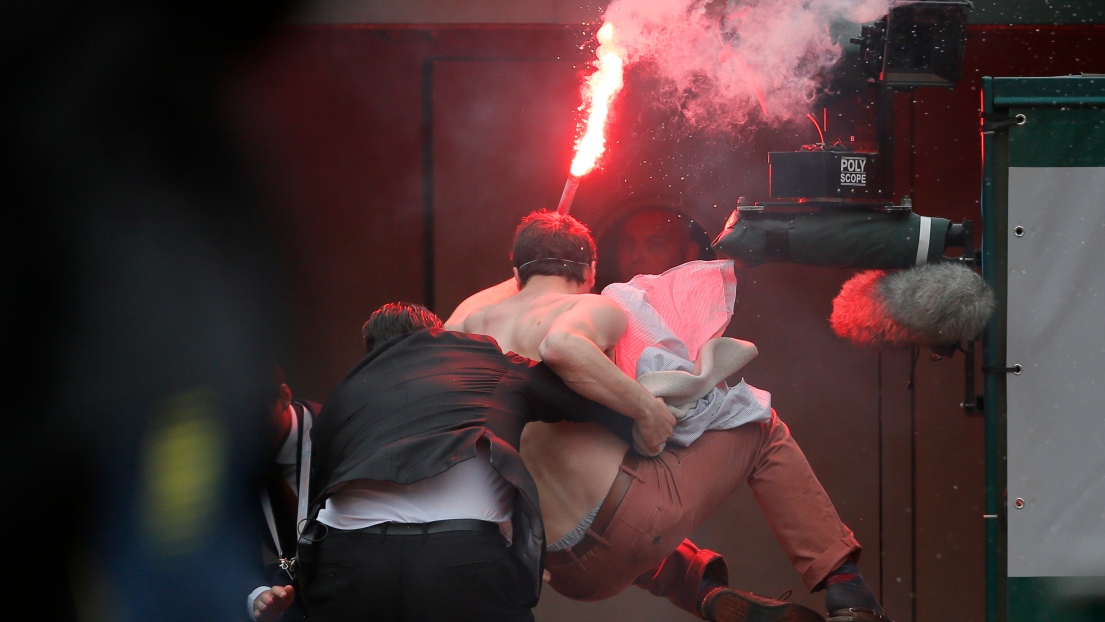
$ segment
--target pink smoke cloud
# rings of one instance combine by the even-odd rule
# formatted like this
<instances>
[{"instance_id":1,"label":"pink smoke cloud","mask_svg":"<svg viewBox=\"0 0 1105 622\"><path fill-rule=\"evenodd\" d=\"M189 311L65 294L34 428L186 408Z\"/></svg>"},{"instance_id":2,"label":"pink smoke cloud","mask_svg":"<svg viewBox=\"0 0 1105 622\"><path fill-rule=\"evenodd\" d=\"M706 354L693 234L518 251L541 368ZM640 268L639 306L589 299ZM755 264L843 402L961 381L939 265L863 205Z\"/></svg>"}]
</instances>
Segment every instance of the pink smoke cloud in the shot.
<instances>
[{"instance_id":1,"label":"pink smoke cloud","mask_svg":"<svg viewBox=\"0 0 1105 622\"><path fill-rule=\"evenodd\" d=\"M727 3L705 0L613 0L606 9L604 20L614 24L619 43L626 51L628 64L640 66L660 80L657 103L678 107L690 127L716 130L742 124L754 116L770 125L807 115L811 102L825 89L831 70L843 56L841 46L832 40L831 27L836 22L867 23L886 15L890 0L731 0Z\"/></svg>"}]
</instances>

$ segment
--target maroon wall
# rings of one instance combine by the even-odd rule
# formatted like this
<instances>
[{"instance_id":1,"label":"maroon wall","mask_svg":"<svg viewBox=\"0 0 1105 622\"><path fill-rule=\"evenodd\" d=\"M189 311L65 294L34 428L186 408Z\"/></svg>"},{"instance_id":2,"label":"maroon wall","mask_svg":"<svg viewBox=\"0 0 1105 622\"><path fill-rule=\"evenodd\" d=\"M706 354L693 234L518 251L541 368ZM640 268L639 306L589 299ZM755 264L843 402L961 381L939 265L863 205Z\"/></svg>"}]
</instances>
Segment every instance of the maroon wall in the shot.
<instances>
[{"instance_id":1,"label":"maroon wall","mask_svg":"<svg viewBox=\"0 0 1105 622\"><path fill-rule=\"evenodd\" d=\"M384 302L399 299L429 303L444 317L468 293L508 277L509 236L519 217L534 208L554 207L565 181L578 119L580 77L589 71L589 34L571 27L334 27L289 27L246 64L229 88L228 109L283 222L293 279L299 356L284 365L295 393L319 400L360 356L359 327L370 312ZM742 273L742 295L729 334L756 342L762 354L744 370L746 381L773 393L773 405L790 426L843 516L866 547L860 566L896 620L982 620L984 583L982 421L958 408L964 396L962 355L934 362L927 352L858 350L834 336L828 323L832 300L849 271L774 264ZM922 89L895 95L896 195L910 194L918 214L980 221L979 78L1105 72L1105 26L970 27L962 81L953 89ZM609 153L602 168L583 180L571 211L599 232L623 206L656 199L690 211L715 235L740 194L756 200L767 198L767 151L788 151L818 140L808 121L774 129L747 127L726 137L680 132L677 118L649 107L648 77L632 75L615 109ZM735 585L772 595L793 587L792 599L820 608L820 596L805 595L747 491L741 491L694 535L696 540L727 555ZM682 620L688 616L635 590L603 603L573 604L547 589L537 613L540 620L591 619ZM852 114L864 114L864 92ZM861 130L871 119L852 119Z\"/></svg>"}]
</instances>

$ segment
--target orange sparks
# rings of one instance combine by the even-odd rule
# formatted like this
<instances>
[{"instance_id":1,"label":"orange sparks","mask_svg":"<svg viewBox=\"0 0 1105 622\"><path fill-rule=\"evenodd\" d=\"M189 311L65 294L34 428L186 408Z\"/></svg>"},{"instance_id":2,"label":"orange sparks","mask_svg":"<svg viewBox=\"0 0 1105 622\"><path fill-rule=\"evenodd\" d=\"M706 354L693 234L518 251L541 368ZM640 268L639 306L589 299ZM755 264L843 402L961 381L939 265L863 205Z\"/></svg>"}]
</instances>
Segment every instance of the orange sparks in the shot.
<instances>
[{"instance_id":1,"label":"orange sparks","mask_svg":"<svg viewBox=\"0 0 1105 622\"><path fill-rule=\"evenodd\" d=\"M576 147L576 154L571 165L570 174L577 178L591 171L605 150L604 129L612 101L623 85L623 69L624 61L621 55L622 51L614 43L613 23L607 22L595 33L600 45L597 51L596 70L588 79L584 94L585 105L590 100L590 109L586 123L586 130Z\"/></svg>"}]
</instances>

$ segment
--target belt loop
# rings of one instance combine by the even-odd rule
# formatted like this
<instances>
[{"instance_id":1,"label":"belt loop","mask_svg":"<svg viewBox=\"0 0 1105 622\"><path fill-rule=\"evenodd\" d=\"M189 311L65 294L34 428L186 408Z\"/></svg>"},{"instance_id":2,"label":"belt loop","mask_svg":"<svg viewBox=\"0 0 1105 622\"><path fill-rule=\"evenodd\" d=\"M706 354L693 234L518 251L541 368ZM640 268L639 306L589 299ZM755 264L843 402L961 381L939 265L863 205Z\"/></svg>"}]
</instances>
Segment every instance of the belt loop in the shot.
<instances>
[{"instance_id":1,"label":"belt loop","mask_svg":"<svg viewBox=\"0 0 1105 622\"><path fill-rule=\"evenodd\" d=\"M564 550L568 557L579 570L583 571L587 570L585 566L580 560L573 549L575 547L570 547Z\"/></svg>"},{"instance_id":2,"label":"belt loop","mask_svg":"<svg viewBox=\"0 0 1105 622\"><path fill-rule=\"evenodd\" d=\"M381 524L382 528L379 535L379 543L382 545L385 541L386 536L388 528L390 524L389 522L385 522Z\"/></svg>"},{"instance_id":3,"label":"belt loop","mask_svg":"<svg viewBox=\"0 0 1105 622\"><path fill-rule=\"evenodd\" d=\"M639 481L644 481L638 474L634 469L622 463L619 468L619 469L624 472L628 475Z\"/></svg>"},{"instance_id":4,"label":"belt loop","mask_svg":"<svg viewBox=\"0 0 1105 622\"><path fill-rule=\"evenodd\" d=\"M596 543L608 548L610 547L609 541L605 539L600 535L591 529L589 527L586 531L586 535L592 538Z\"/></svg>"},{"instance_id":5,"label":"belt loop","mask_svg":"<svg viewBox=\"0 0 1105 622\"><path fill-rule=\"evenodd\" d=\"M422 541L424 545L428 543L428 533L429 527L431 523L422 523L421 528L422 534Z\"/></svg>"},{"instance_id":6,"label":"belt loop","mask_svg":"<svg viewBox=\"0 0 1105 622\"><path fill-rule=\"evenodd\" d=\"M646 481L638 473L638 469L640 465L640 460L632 451L628 451L619 468L620 470L625 472L629 475L641 482Z\"/></svg>"}]
</instances>

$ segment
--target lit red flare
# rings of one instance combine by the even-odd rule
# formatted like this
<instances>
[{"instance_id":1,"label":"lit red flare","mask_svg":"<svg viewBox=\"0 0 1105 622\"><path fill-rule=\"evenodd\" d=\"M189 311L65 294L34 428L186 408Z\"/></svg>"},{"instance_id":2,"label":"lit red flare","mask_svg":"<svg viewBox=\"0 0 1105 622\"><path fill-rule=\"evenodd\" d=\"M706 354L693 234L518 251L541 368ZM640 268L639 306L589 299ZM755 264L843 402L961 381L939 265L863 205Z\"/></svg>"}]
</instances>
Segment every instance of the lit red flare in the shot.
<instances>
[{"instance_id":1,"label":"lit red flare","mask_svg":"<svg viewBox=\"0 0 1105 622\"><path fill-rule=\"evenodd\" d=\"M584 94L584 103L589 106L584 135L580 139L576 147L576 154L571 165L570 172L572 176L581 177L592 170L605 149L604 129L612 101L623 85L623 51L614 43L614 29L612 23L606 22L595 35L600 44L597 51L596 70L588 79Z\"/></svg>"},{"instance_id":2,"label":"lit red flare","mask_svg":"<svg viewBox=\"0 0 1105 622\"><path fill-rule=\"evenodd\" d=\"M571 165L570 173L557 209L559 213L568 213L581 177L592 170L605 150L605 127L612 101L623 85L624 51L614 42L614 26L608 21L595 33L600 45L596 52L597 59L595 63L596 71L589 76L584 89L584 106L589 106L585 124L585 132L576 145L576 152Z\"/></svg>"}]
</instances>

